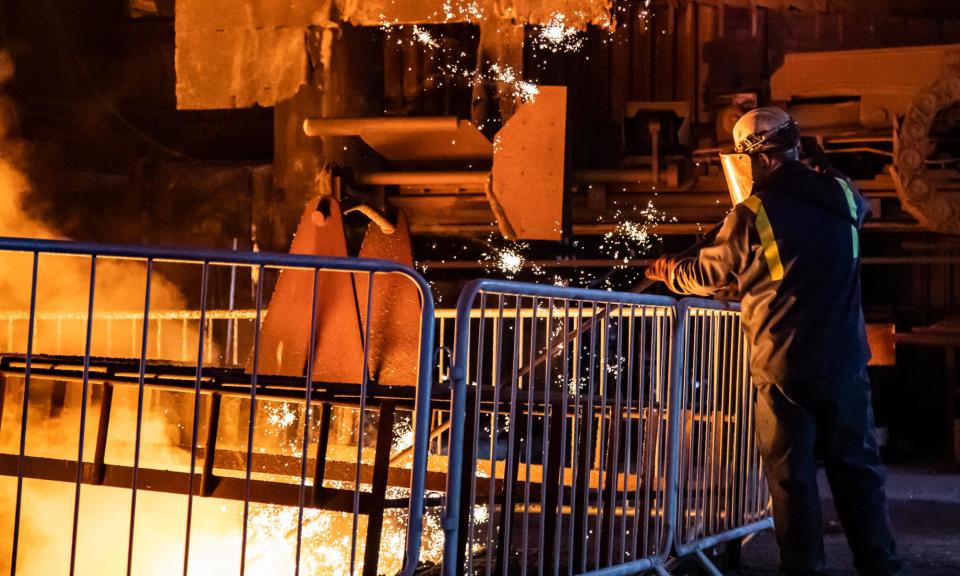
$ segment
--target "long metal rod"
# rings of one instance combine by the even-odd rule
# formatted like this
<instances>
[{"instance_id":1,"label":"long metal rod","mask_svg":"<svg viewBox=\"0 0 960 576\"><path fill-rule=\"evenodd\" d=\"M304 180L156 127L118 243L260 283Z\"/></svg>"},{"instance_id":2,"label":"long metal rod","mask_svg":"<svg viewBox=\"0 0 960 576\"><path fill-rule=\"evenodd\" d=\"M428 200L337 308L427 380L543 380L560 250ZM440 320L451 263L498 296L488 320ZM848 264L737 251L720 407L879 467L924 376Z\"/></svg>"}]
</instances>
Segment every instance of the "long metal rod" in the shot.
<instances>
[{"instance_id":1,"label":"long metal rod","mask_svg":"<svg viewBox=\"0 0 960 576\"><path fill-rule=\"evenodd\" d=\"M428 294L430 285L417 274L411 274L411 269L393 261L378 259L335 257L323 257L300 254L261 252L244 253L225 250L195 249L138 246L6 237L0 237L0 251L39 252L46 254L69 254L89 257L94 256L124 259L153 259L155 263L175 263L194 264L205 261L212 265L237 264L262 267L272 269L301 269L312 270L318 267L332 271L351 272L397 272L408 276Z\"/></svg>"},{"instance_id":2,"label":"long metal rod","mask_svg":"<svg viewBox=\"0 0 960 576\"><path fill-rule=\"evenodd\" d=\"M264 265L258 267L258 279L256 293L256 313L250 391L250 403L247 436L246 456L244 486L244 499L242 529L240 570L240 576L244 576L246 567L246 558L248 535L248 528L253 449L258 379L259 372L260 338L262 315L262 302Z\"/></svg>"},{"instance_id":3,"label":"long metal rod","mask_svg":"<svg viewBox=\"0 0 960 576\"><path fill-rule=\"evenodd\" d=\"M91 346L96 275L96 265L97 257L94 253L91 258L88 303L87 310L88 314L86 326L83 375L83 379L81 395L81 406L76 478L73 513L69 572L70 576L75 574L79 520L80 497L82 481L83 459L86 418Z\"/></svg>"},{"instance_id":4,"label":"long metal rod","mask_svg":"<svg viewBox=\"0 0 960 576\"><path fill-rule=\"evenodd\" d=\"M473 436L475 444L479 442L481 391L482 384L485 346L486 304L486 295L480 295L480 317L478 329L479 333L476 342L476 353L475 380L474 384L476 395L472 420L473 424ZM472 557L472 549L474 541L474 533L475 527L474 514L475 506L471 504L468 508L468 517L467 558ZM477 479L475 474L470 474L470 493L475 495ZM471 450L472 458L470 465L470 470L475 469L477 462L477 455L475 450ZM473 573L473 564L468 562L469 574ZM491 427L491 434L495 435L495 428ZM494 459L492 451L490 460Z\"/></svg>"},{"instance_id":5,"label":"long metal rod","mask_svg":"<svg viewBox=\"0 0 960 576\"><path fill-rule=\"evenodd\" d=\"M141 446L143 407L143 403L145 392L145 374L151 290L152 284L153 261L148 259L146 265L143 323L139 364L137 406L137 413L135 429L133 479L131 489L131 503L126 566L126 575L130 576L132 570L138 483Z\"/></svg>"},{"instance_id":6,"label":"long metal rod","mask_svg":"<svg viewBox=\"0 0 960 576\"><path fill-rule=\"evenodd\" d=\"M316 345L316 328L317 306L319 298L319 277L320 271L318 267L314 272L312 297L311 302L309 343L305 373L304 420L302 443L301 467L295 557L295 576L300 575L304 511L306 492L307 462L309 451L311 413L313 390L313 376L314 352ZM323 486L313 485L314 492L319 491Z\"/></svg>"},{"instance_id":7,"label":"long metal rod","mask_svg":"<svg viewBox=\"0 0 960 576\"><path fill-rule=\"evenodd\" d=\"M201 316L198 339L197 362L194 383L193 398L194 396L191 441L190 469L188 484L187 507L185 530L183 576L188 576L193 513L193 501L195 490L195 485L197 449L199 430L201 388L204 351L204 340L203 333L206 326L205 320L209 271L209 262L204 262L202 267L200 300L201 304ZM215 447L207 442L206 451L211 463L215 455ZM214 402L211 402L211 415L218 418L218 411L214 413ZM208 432L217 428L216 423L211 420L211 424L208 428ZM215 404L219 406L218 399ZM146 326L143 333L146 334ZM146 316L144 323L146 325Z\"/></svg>"},{"instance_id":8,"label":"long metal rod","mask_svg":"<svg viewBox=\"0 0 960 576\"><path fill-rule=\"evenodd\" d=\"M367 319L363 339L363 356L358 429L357 434L357 444L356 471L354 483L353 512L350 560L349 566L350 574L355 574L357 536L359 521L360 493L360 477L362 457L362 452L364 441L364 425L367 395L367 387L369 379L370 328L373 322L371 314L374 278L374 272L370 271L368 276L367 291L366 313L365 318Z\"/></svg>"},{"instance_id":9,"label":"long metal rod","mask_svg":"<svg viewBox=\"0 0 960 576\"><path fill-rule=\"evenodd\" d=\"M18 471L13 535L12 542L10 574L15 576L17 567L23 490L24 464L29 406L31 371L35 325L34 319L36 310L36 303L39 263L39 252L34 251L32 264L31 287L26 363L24 371L24 390L22 402L20 436L17 471Z\"/></svg>"}]
</instances>

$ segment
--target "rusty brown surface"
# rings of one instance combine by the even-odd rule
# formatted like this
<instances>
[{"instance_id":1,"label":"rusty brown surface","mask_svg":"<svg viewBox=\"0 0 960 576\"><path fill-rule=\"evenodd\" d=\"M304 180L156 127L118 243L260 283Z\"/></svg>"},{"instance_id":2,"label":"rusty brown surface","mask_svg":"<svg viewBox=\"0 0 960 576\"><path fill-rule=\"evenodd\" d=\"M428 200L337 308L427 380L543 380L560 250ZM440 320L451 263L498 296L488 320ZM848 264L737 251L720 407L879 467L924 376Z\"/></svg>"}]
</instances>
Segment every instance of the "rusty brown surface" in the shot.
<instances>
[{"instance_id":1,"label":"rusty brown surface","mask_svg":"<svg viewBox=\"0 0 960 576\"><path fill-rule=\"evenodd\" d=\"M183 24L183 18L177 17L176 72L177 108L182 109L244 108L256 105L270 106L293 95L304 81L307 68L307 56L304 46L304 29L300 27L284 27L219 29ZM185 26L190 32L180 32Z\"/></svg>"},{"instance_id":2,"label":"rusty brown surface","mask_svg":"<svg viewBox=\"0 0 960 576\"><path fill-rule=\"evenodd\" d=\"M493 183L493 195L505 213L511 228L519 239L557 240L561 238L564 171L566 117L566 87L542 86L539 94L533 102L523 104L496 136L494 146Z\"/></svg>"},{"instance_id":3,"label":"rusty brown surface","mask_svg":"<svg viewBox=\"0 0 960 576\"><path fill-rule=\"evenodd\" d=\"M515 0L508 2L497 0L362 0L358 1L338 0L342 18L354 24L373 25L386 21L393 23L426 23L469 22L480 23L485 20L500 19L532 24L540 24L549 21L555 13L566 14L566 25L583 28L590 24L608 25L612 0Z\"/></svg>"},{"instance_id":4,"label":"rusty brown surface","mask_svg":"<svg viewBox=\"0 0 960 576\"><path fill-rule=\"evenodd\" d=\"M358 136L362 139L395 167L413 166L440 162L445 163L489 162L492 152L492 144L470 121L459 120L454 116L434 117L378 117L356 118L309 118L303 122L303 134L312 137L335 136Z\"/></svg>"},{"instance_id":5,"label":"rusty brown surface","mask_svg":"<svg viewBox=\"0 0 960 576\"><path fill-rule=\"evenodd\" d=\"M432 132L390 133L372 131L361 134L365 142L398 167L423 165L432 162L460 163L489 161L492 151L492 144L470 121L459 121L456 131L446 132L436 131Z\"/></svg>"},{"instance_id":6,"label":"rusty brown surface","mask_svg":"<svg viewBox=\"0 0 960 576\"><path fill-rule=\"evenodd\" d=\"M372 378L385 385L416 385L419 350L421 302L418 289L408 278L394 274L379 274L374 276L369 331L369 373ZM386 234L375 224L371 224L366 232L359 256L363 258L374 258L394 261L412 267L413 259L408 226L406 217L400 212L393 234ZM367 325L367 303L370 278L369 274L356 274L357 302L365 332Z\"/></svg>"},{"instance_id":7,"label":"rusty brown surface","mask_svg":"<svg viewBox=\"0 0 960 576\"><path fill-rule=\"evenodd\" d=\"M895 116L904 114L922 89L935 82L951 66L960 63L960 45L953 45L798 53L786 55L783 66L771 76L771 98L776 101L847 96L859 96L859 103L845 114L842 107L830 116L838 118L848 118L868 128L889 129ZM803 111L791 111L804 128L812 127L810 122L804 122Z\"/></svg>"},{"instance_id":8,"label":"rusty brown surface","mask_svg":"<svg viewBox=\"0 0 960 576\"><path fill-rule=\"evenodd\" d=\"M547 22L558 12L566 15L565 25L583 28L589 24L608 25L610 0L518 0L505 6L493 0L291 0L277 2L269 0L243 0L236 2L221 0L178 0L175 21L176 46L177 106L181 109L208 109L270 106L293 96L302 84L307 83L312 62L308 59L307 30L310 26L334 31L341 22L362 26L377 26L386 23L398 24L470 22L495 29L502 21L537 24ZM329 65L330 49L328 45L321 56L322 66ZM521 34L509 37L522 43Z\"/></svg>"},{"instance_id":9,"label":"rusty brown surface","mask_svg":"<svg viewBox=\"0 0 960 576\"><path fill-rule=\"evenodd\" d=\"M321 271L318 276L318 297L316 309L316 344L314 348L314 378L322 381L359 383L362 375L363 350L353 280L350 273ZM259 369L260 373L296 376L304 374L309 347L314 271L289 269L281 272L263 323L260 342ZM331 197L316 197L307 204L291 247L291 253L343 257L348 256L339 203Z\"/></svg>"}]
</instances>

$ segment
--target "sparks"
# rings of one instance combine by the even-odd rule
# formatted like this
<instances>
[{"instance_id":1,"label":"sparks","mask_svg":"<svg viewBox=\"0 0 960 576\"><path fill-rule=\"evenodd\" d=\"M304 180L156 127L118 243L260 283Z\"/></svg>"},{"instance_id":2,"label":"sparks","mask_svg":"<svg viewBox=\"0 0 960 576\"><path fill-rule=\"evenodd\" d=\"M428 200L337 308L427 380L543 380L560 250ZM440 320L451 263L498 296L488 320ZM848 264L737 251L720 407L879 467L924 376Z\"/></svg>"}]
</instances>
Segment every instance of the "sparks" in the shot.
<instances>
[{"instance_id":1,"label":"sparks","mask_svg":"<svg viewBox=\"0 0 960 576\"><path fill-rule=\"evenodd\" d=\"M440 49L440 44L433 37L428 30L415 24L412 28L413 35L417 42L424 46L435 49Z\"/></svg>"},{"instance_id":2,"label":"sparks","mask_svg":"<svg viewBox=\"0 0 960 576\"><path fill-rule=\"evenodd\" d=\"M490 72L492 80L507 85L514 96L518 97L522 102L532 102L539 93L539 88L536 84L521 79L518 73L511 66L495 63L490 66Z\"/></svg>"},{"instance_id":3,"label":"sparks","mask_svg":"<svg viewBox=\"0 0 960 576\"><path fill-rule=\"evenodd\" d=\"M555 53L560 52L575 52L581 49L584 42L582 36L575 27L567 26L565 22L566 18L563 13L555 12L550 18L547 23L542 26L534 39L533 45L537 48L551 51Z\"/></svg>"},{"instance_id":4,"label":"sparks","mask_svg":"<svg viewBox=\"0 0 960 576\"><path fill-rule=\"evenodd\" d=\"M520 253L510 249L505 249L497 255L498 267L505 273L511 275L516 275L522 268L525 259Z\"/></svg>"}]
</instances>

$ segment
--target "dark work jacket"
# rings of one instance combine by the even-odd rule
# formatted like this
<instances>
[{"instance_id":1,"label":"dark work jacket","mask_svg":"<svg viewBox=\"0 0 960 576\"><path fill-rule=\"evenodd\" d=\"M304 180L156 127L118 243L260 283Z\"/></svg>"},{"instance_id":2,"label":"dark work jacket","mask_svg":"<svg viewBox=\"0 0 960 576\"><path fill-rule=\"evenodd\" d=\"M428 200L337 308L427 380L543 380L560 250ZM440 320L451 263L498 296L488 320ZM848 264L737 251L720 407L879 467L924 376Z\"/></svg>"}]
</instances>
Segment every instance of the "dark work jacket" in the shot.
<instances>
[{"instance_id":1,"label":"dark work jacket","mask_svg":"<svg viewBox=\"0 0 960 576\"><path fill-rule=\"evenodd\" d=\"M787 161L779 167L761 184L755 186L753 196L730 211L713 243L699 251L697 256L678 261L669 271L668 285L674 292L705 296L732 285L738 289L742 302L743 326L751 346L751 373L757 383L785 383L824 377L849 377L863 369L869 355L861 303L859 248L859 229L869 213L869 206L849 181L838 174L829 175L815 172L799 162Z\"/></svg>"}]
</instances>

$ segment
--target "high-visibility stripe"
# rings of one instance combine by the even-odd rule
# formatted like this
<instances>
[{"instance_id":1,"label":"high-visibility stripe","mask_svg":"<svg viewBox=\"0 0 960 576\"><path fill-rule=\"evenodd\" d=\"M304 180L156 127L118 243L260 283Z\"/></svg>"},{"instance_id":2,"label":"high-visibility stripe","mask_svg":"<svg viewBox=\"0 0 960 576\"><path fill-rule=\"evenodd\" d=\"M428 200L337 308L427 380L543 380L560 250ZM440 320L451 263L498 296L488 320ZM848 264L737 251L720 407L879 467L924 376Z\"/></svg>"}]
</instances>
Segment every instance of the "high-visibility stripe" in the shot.
<instances>
[{"instance_id":1,"label":"high-visibility stripe","mask_svg":"<svg viewBox=\"0 0 960 576\"><path fill-rule=\"evenodd\" d=\"M767 263L769 273L772 280L782 280L784 272L777 245L770 222L763 206L759 198L755 196L751 196L741 203L756 214L756 225L761 241L761 245L764 257Z\"/></svg>"},{"instance_id":2,"label":"high-visibility stripe","mask_svg":"<svg viewBox=\"0 0 960 576\"><path fill-rule=\"evenodd\" d=\"M844 192L851 215L854 219L856 221L858 217L857 205L854 196L854 194L845 180L841 178L835 178L840 184ZM859 236L857 228L855 225L851 225L852 234L853 256L855 258L859 258Z\"/></svg>"}]
</instances>

